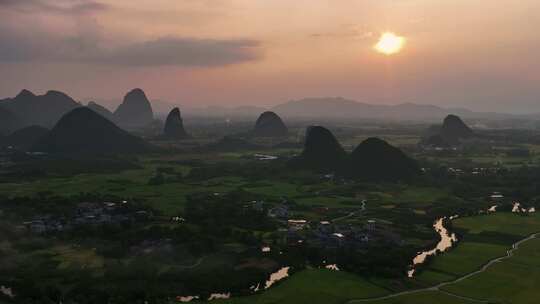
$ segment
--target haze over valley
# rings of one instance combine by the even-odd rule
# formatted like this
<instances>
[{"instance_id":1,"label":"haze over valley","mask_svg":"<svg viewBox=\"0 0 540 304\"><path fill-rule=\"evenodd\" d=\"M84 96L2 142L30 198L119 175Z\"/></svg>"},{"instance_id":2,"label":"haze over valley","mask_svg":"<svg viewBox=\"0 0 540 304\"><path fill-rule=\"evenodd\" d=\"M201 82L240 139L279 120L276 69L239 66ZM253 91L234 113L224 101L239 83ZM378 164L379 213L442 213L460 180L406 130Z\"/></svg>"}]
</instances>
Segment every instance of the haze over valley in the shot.
<instances>
[{"instance_id":1,"label":"haze over valley","mask_svg":"<svg viewBox=\"0 0 540 304\"><path fill-rule=\"evenodd\" d=\"M492 1L364 0L322 1L180 0L0 0L0 68L4 76L0 84L0 303L118 304L122 303L325 304L454 304L491 303L535 304L540 301L540 107L537 22L540 6L538 0L498 3Z\"/></svg>"}]
</instances>

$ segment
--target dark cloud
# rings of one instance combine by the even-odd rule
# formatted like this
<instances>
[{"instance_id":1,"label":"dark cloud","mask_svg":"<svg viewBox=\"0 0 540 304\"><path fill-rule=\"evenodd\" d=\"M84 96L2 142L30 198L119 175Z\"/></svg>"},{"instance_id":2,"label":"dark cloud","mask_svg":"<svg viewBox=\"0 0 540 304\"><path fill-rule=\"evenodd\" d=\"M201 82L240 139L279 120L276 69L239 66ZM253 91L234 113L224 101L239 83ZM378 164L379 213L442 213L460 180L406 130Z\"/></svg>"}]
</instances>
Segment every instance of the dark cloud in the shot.
<instances>
[{"instance_id":1,"label":"dark cloud","mask_svg":"<svg viewBox=\"0 0 540 304\"><path fill-rule=\"evenodd\" d=\"M315 38L347 38L362 39L369 38L373 36L373 32L364 27L359 26L355 24L344 24L331 31L325 32L312 33L308 37Z\"/></svg>"},{"instance_id":2,"label":"dark cloud","mask_svg":"<svg viewBox=\"0 0 540 304\"><path fill-rule=\"evenodd\" d=\"M217 66L238 63L257 59L260 55L258 51L259 42L254 40L225 40L182 38L173 38L171 37L133 44L97 54L94 58L88 58L98 63L102 63L135 66L175 65L184 66Z\"/></svg>"},{"instance_id":3,"label":"dark cloud","mask_svg":"<svg viewBox=\"0 0 540 304\"><path fill-rule=\"evenodd\" d=\"M125 40L116 33L116 37L100 26L90 12L107 8L98 1L91 0L0 0L0 12L16 12L12 14L4 14L6 18L0 17L0 62L11 63L17 62L44 63L74 63L119 66L164 66L207 67L229 65L254 60L260 57L259 41L244 39L204 39L180 37L166 37L145 41ZM53 21L72 23L64 32L58 32L54 25L42 22L31 27L26 26L36 14L55 15Z\"/></svg>"},{"instance_id":4,"label":"dark cloud","mask_svg":"<svg viewBox=\"0 0 540 304\"><path fill-rule=\"evenodd\" d=\"M220 66L245 62L260 58L259 42L255 40L239 39L227 40L168 37L149 41L125 44L117 47L103 47L104 42L90 35L81 35L68 38L60 38L34 33L30 34L3 32L0 36L0 62L27 62L100 64L126 66L163 66L167 65L193 67L205 67Z\"/></svg>"},{"instance_id":5,"label":"dark cloud","mask_svg":"<svg viewBox=\"0 0 540 304\"><path fill-rule=\"evenodd\" d=\"M97 1L91 0L0 0L0 10L10 10L26 12L35 12L33 11L50 13L73 14L83 14L107 9L107 5Z\"/></svg>"}]
</instances>

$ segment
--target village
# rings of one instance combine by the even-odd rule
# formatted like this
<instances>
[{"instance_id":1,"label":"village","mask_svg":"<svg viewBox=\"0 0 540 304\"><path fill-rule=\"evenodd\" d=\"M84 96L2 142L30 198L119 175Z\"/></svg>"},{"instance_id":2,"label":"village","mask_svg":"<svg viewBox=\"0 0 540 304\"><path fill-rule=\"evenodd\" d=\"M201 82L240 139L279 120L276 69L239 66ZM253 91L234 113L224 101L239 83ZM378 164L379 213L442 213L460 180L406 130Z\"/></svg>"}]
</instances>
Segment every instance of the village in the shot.
<instances>
[{"instance_id":1,"label":"village","mask_svg":"<svg viewBox=\"0 0 540 304\"><path fill-rule=\"evenodd\" d=\"M111 202L82 202L77 204L75 213L70 216L39 215L29 220L22 223L22 227L26 228L31 232L37 234L47 234L72 230L74 228L86 226L94 227L108 225L121 225L130 224L134 222L143 222L151 219L152 213L146 210L135 209L125 200L119 203Z\"/></svg>"},{"instance_id":2,"label":"village","mask_svg":"<svg viewBox=\"0 0 540 304\"><path fill-rule=\"evenodd\" d=\"M344 248L361 250L366 248L370 243L387 244L401 246L403 242L399 235L390 231L382 225L379 225L375 219L370 219L361 223L344 221L351 218L364 211L367 202L364 199L361 204L361 208L344 216L331 220L315 220L309 221L305 219L300 219L292 217L289 208L286 204L280 204L269 209L267 213L268 217L276 219L280 224L278 231L282 232L286 241L287 246L293 247L298 246L304 246L313 247L326 250ZM262 208L262 202L254 202L258 208Z\"/></svg>"}]
</instances>

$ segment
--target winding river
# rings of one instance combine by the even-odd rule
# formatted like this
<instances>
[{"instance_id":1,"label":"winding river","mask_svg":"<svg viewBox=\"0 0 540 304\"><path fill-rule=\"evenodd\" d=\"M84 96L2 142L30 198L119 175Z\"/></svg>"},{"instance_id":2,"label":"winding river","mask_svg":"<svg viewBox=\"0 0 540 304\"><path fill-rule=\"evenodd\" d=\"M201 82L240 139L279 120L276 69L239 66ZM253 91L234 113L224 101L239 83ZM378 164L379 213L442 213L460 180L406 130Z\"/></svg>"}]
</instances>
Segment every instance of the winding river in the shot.
<instances>
[{"instance_id":1,"label":"winding river","mask_svg":"<svg viewBox=\"0 0 540 304\"><path fill-rule=\"evenodd\" d=\"M426 261L427 257L443 252L451 248L454 243L457 242L457 238L454 233L450 234L444 226L445 217L437 219L433 225L434 230L439 234L441 239L433 249L419 253L413 260L412 268L408 273L408 277L413 277L415 271L414 267L423 263ZM276 283L288 277L289 273L290 267L283 267L270 275L269 279L267 280L262 289L259 284L250 288L254 293L259 291L268 289ZM215 293L210 295L208 301L219 299L226 299L231 297L231 293ZM183 296L176 299L180 302L190 302L201 298L198 296ZM340 270L336 265L327 265L325 268L332 270ZM269 251L269 248L263 248L263 251ZM450 219L454 219L453 215Z\"/></svg>"},{"instance_id":2,"label":"winding river","mask_svg":"<svg viewBox=\"0 0 540 304\"><path fill-rule=\"evenodd\" d=\"M427 257L435 255L444 252L450 248L451 248L454 243L457 242L457 236L453 233L449 234L448 230L444 227L444 222L447 217L436 220L433 226L435 230L439 235L441 239L437 244L436 247L430 250L421 252L413 259L413 269L408 271L408 277L413 277L415 272L414 267L423 263L424 263Z\"/></svg>"},{"instance_id":3,"label":"winding river","mask_svg":"<svg viewBox=\"0 0 540 304\"><path fill-rule=\"evenodd\" d=\"M439 235L441 239L433 249L421 252L414 258L412 268L408 273L408 277L413 277L415 271L414 267L423 263L426 261L427 257L443 252L451 248L454 243L457 242L457 237L454 233L450 234L444 226L444 218L439 218L434 222L433 227ZM282 267L281 269L271 274L268 280L267 280L262 288L258 285L251 288L252 292L256 292L268 289L276 283L288 277L289 273L290 267ZM215 293L210 296L209 301L217 299L225 299L230 298L231 294L229 293ZM176 298L181 302L189 302L200 298L197 296L185 296ZM327 265L325 268L333 270L340 270L336 265ZM449 219L455 218L454 216Z\"/></svg>"},{"instance_id":4,"label":"winding river","mask_svg":"<svg viewBox=\"0 0 540 304\"><path fill-rule=\"evenodd\" d=\"M3 285L1 285L0 288L0 293L10 298L14 298L14 294L11 288Z\"/></svg>"},{"instance_id":5,"label":"winding river","mask_svg":"<svg viewBox=\"0 0 540 304\"><path fill-rule=\"evenodd\" d=\"M283 267L278 270L270 275L269 279L265 283L264 288L261 289L265 290L268 289L276 283L288 277L289 273L290 267ZM210 301L218 299L227 299L231 297L231 293L214 293L206 300ZM200 296L178 296L177 301L186 303L191 301L200 299ZM251 289L253 292L257 292L261 290L259 283L258 285L252 287Z\"/></svg>"},{"instance_id":6,"label":"winding river","mask_svg":"<svg viewBox=\"0 0 540 304\"><path fill-rule=\"evenodd\" d=\"M503 261L512 257L515 251L524 243L535 239L539 237L540 233L533 233L527 237L513 244L511 248L507 250L505 255L489 260L486 264L479 269L450 281L440 283L434 286L430 287L405 291L387 295L386 296L358 299L352 299L347 302L348 304L353 303L376 301L390 299L402 296L430 291L438 291L454 297L467 300L472 302L485 303L492 303L488 300L480 299L475 299L461 296L442 290L443 287L463 281L476 275L484 272L496 263Z\"/></svg>"}]
</instances>

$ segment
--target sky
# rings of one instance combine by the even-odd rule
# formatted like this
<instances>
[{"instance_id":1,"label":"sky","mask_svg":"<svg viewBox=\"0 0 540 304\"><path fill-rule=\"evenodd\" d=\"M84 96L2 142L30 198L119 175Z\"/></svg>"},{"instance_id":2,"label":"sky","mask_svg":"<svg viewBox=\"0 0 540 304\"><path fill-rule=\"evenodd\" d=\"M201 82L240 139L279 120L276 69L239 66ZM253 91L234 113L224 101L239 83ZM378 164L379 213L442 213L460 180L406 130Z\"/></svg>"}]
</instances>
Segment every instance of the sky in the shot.
<instances>
[{"instance_id":1,"label":"sky","mask_svg":"<svg viewBox=\"0 0 540 304\"><path fill-rule=\"evenodd\" d=\"M467 108L475 110L519 113L540 112L540 1L535 0L257 0L0 0L0 98L14 96L24 87L40 94L50 89L61 90L78 100L101 100L120 101L125 93L135 87L143 88L150 98L188 106L220 105L225 106L249 105L268 106L306 97L340 96L362 102L377 104L415 103ZM401 52L389 56L375 51L374 46L384 32L392 32L406 40Z\"/></svg>"}]
</instances>

